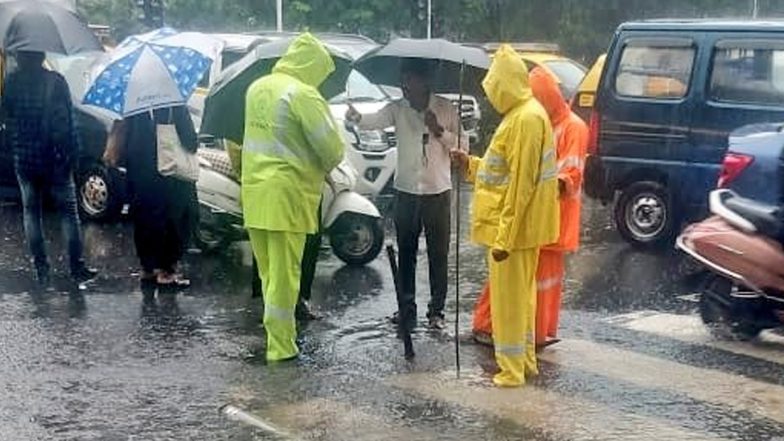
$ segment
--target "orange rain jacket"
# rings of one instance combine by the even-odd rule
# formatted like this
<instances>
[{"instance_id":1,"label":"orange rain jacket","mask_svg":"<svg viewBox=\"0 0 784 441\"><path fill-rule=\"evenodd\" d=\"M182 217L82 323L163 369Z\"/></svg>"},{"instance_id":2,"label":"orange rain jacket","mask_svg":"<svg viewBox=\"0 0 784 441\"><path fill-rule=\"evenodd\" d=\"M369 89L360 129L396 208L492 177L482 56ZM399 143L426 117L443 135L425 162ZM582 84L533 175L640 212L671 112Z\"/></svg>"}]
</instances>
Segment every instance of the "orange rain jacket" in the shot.
<instances>
[{"instance_id":1,"label":"orange rain jacket","mask_svg":"<svg viewBox=\"0 0 784 441\"><path fill-rule=\"evenodd\" d=\"M530 74L530 83L535 97L547 111L553 126L557 153L558 179L562 189L560 196L560 236L556 243L546 247L550 251L575 252L579 246L581 205L581 190L583 179L583 170L589 139L589 130L585 122L578 116L572 112L562 95L556 79L544 69L536 68Z\"/></svg>"}]
</instances>

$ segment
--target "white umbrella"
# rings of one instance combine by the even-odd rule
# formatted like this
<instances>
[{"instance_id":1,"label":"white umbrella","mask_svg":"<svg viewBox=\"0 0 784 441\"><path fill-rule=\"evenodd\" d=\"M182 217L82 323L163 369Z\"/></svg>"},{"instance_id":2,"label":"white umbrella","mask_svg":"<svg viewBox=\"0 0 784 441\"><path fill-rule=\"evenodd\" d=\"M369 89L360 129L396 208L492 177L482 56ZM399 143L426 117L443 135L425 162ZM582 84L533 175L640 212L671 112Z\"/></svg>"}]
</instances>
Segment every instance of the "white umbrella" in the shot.
<instances>
[{"instance_id":1,"label":"white umbrella","mask_svg":"<svg viewBox=\"0 0 784 441\"><path fill-rule=\"evenodd\" d=\"M168 27L149 33L130 37L125 40L94 68L91 76L92 80L83 100L84 104L96 106L110 111L119 118L169 106L185 105L214 60L218 58L224 44L221 40L201 33L187 32L179 33Z\"/></svg>"}]
</instances>

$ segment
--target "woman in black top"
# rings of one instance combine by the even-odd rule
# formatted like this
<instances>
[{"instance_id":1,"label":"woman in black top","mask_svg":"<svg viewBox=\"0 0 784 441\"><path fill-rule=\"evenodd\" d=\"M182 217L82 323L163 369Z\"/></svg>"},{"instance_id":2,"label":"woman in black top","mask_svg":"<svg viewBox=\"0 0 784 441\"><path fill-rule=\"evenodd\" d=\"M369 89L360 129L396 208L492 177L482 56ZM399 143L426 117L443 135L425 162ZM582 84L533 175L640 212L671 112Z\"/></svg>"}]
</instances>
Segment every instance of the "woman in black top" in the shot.
<instances>
[{"instance_id":1,"label":"woman in black top","mask_svg":"<svg viewBox=\"0 0 784 441\"><path fill-rule=\"evenodd\" d=\"M195 183L160 175L157 165L157 124L174 124L182 146L188 151L194 153L198 147L198 138L186 106L161 109L132 116L116 123L112 134L116 137L119 151L127 170L127 177L130 200L130 210L134 223L134 237L136 249L143 270L142 281L154 281L163 286L187 287L190 282L177 273L177 266L184 254L191 236L197 212L194 208L197 204Z\"/></svg>"}]
</instances>

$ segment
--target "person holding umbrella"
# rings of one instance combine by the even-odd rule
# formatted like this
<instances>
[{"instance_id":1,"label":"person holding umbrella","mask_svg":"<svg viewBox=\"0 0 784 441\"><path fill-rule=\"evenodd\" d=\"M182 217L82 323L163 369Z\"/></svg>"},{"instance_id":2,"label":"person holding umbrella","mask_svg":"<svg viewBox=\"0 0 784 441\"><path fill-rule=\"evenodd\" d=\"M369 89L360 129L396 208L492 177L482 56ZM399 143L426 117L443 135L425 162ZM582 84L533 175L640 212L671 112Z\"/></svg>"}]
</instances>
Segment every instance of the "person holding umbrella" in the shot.
<instances>
[{"instance_id":1,"label":"person holding umbrella","mask_svg":"<svg viewBox=\"0 0 784 441\"><path fill-rule=\"evenodd\" d=\"M423 230L426 234L431 294L427 315L431 329L441 330L445 328L444 306L448 288L448 260L451 218L451 189L452 185L450 151L459 147L468 150L468 137L458 140L460 118L454 105L448 100L434 94L432 87L434 63L430 60L406 57L401 64L401 85L404 97L387 105L375 114L361 114L350 106L345 119L367 130L395 126L398 142L398 159L395 178L397 197L395 207L395 220L399 253L401 308L406 308L406 314L398 310L392 321L399 321L402 315L410 322L403 325L410 330L416 326L416 268L419 240Z\"/></svg>"},{"instance_id":2,"label":"person holding umbrella","mask_svg":"<svg viewBox=\"0 0 784 441\"><path fill-rule=\"evenodd\" d=\"M60 74L43 69L44 52L17 51L15 55L18 67L6 80L2 102L3 118L14 155L14 164L21 192L24 212L24 227L30 251L33 257L38 283L47 288L50 280L50 266L47 258L42 225L43 198L51 194L61 219L63 233L67 244L72 278L79 283L95 278L98 272L85 266L73 172L78 157L79 143L75 128L70 92L66 81Z\"/></svg>"},{"instance_id":3,"label":"person holding umbrella","mask_svg":"<svg viewBox=\"0 0 784 441\"><path fill-rule=\"evenodd\" d=\"M317 231L320 222L317 216L322 186L327 174L341 162L344 151L343 139L324 99L317 89L335 69L335 63L326 47L311 34L305 33L293 40L286 53L275 65L271 73L253 82L246 94L244 141L242 145L242 196L244 220L259 267L264 293L264 324L267 336L266 359L270 361L283 361L295 358L300 354L296 339L295 308L298 300L301 272L300 268L307 236Z\"/></svg>"},{"instance_id":4,"label":"person holding umbrella","mask_svg":"<svg viewBox=\"0 0 784 441\"><path fill-rule=\"evenodd\" d=\"M538 374L534 338L536 306L536 274L540 248L555 242L559 235L558 177L552 127L546 111L533 97L526 66L511 46L503 44L497 52L483 84L488 99L503 118L483 158L472 157L458 149L452 152L454 160L460 164L468 180L475 185L472 217L472 241L489 248L487 260L490 274L492 319L495 355L500 371L492 380L500 387L517 387L524 384L526 377Z\"/></svg>"},{"instance_id":5,"label":"person holding umbrella","mask_svg":"<svg viewBox=\"0 0 784 441\"><path fill-rule=\"evenodd\" d=\"M47 194L51 196L61 219L63 233L68 249L71 277L79 283L95 278L98 272L87 267L83 259L83 246L78 215L76 193L73 175L79 154L79 142L76 131L69 87L62 75L44 69L45 52L70 54L88 50L100 50L100 45L94 35L75 13L50 3L26 2L0 3L0 36L5 54L13 54L17 62L17 69L5 78L2 101L2 121L5 125L9 147L13 150L14 164L22 196L25 235L33 258L38 282L43 287L48 287L50 279L50 268L46 252L42 224L43 201Z\"/></svg>"},{"instance_id":6,"label":"person holding umbrella","mask_svg":"<svg viewBox=\"0 0 784 441\"><path fill-rule=\"evenodd\" d=\"M191 283L180 275L177 268L190 238L196 197L195 182L199 174L195 156L198 139L186 104L200 80L220 51L222 44L219 40L197 33L179 33L169 27L152 32L127 38L94 69L92 82L83 99L84 104L101 107L119 118L112 129L104 158L109 165L124 164L127 170L136 249L142 269L141 282L156 284L163 288L186 288Z\"/></svg>"}]
</instances>

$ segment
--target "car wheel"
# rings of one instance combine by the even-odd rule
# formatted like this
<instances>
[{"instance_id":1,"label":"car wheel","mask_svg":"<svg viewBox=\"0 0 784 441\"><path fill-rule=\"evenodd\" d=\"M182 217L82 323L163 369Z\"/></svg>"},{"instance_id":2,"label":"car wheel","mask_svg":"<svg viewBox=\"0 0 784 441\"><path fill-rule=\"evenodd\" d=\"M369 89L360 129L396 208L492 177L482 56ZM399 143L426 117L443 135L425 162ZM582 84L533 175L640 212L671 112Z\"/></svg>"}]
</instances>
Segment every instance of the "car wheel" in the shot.
<instances>
[{"instance_id":1,"label":"car wheel","mask_svg":"<svg viewBox=\"0 0 784 441\"><path fill-rule=\"evenodd\" d=\"M228 237L227 233L213 230L203 225L199 225L194 231L193 238L195 244L203 253L215 253L228 246L231 241Z\"/></svg>"},{"instance_id":2,"label":"car wheel","mask_svg":"<svg viewBox=\"0 0 784 441\"><path fill-rule=\"evenodd\" d=\"M614 207L614 219L616 227L623 238L634 245L646 247L666 245L673 239L675 228L674 214L672 210L672 199L666 187L656 182L637 182L623 190Z\"/></svg>"},{"instance_id":3,"label":"car wheel","mask_svg":"<svg viewBox=\"0 0 784 441\"><path fill-rule=\"evenodd\" d=\"M79 206L82 217L87 220L94 221L108 221L113 219L120 213L122 206L119 195L112 177L108 169L102 165L96 164L86 169L81 173L79 178L78 195Z\"/></svg>"},{"instance_id":4,"label":"car wheel","mask_svg":"<svg viewBox=\"0 0 784 441\"><path fill-rule=\"evenodd\" d=\"M352 213L348 213L341 216L329 231L330 244L335 255L348 265L357 266L364 265L374 260L379 254L383 246L384 234L380 220L376 218Z\"/></svg>"}]
</instances>

